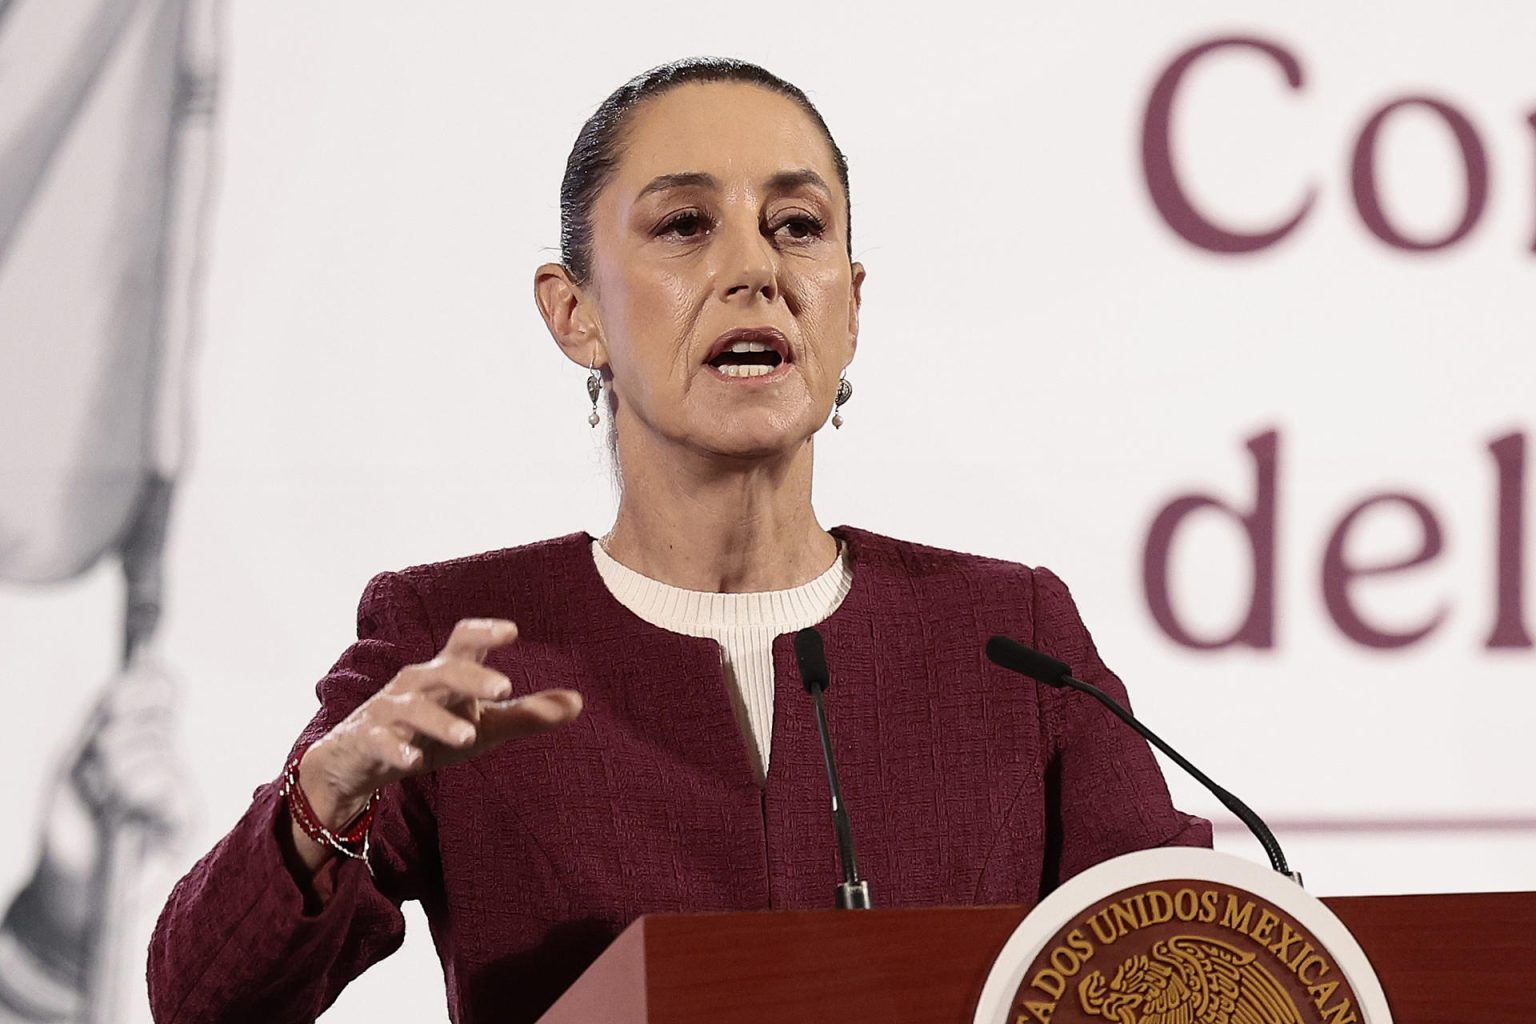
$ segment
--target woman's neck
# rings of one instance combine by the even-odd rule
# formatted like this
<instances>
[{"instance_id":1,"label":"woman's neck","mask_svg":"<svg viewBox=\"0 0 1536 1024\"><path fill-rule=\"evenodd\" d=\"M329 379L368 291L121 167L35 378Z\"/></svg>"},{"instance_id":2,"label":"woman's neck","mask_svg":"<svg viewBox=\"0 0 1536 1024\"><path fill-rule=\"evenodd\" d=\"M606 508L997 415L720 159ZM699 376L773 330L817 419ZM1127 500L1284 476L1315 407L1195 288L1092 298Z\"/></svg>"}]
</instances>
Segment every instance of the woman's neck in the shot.
<instances>
[{"instance_id":1,"label":"woman's neck","mask_svg":"<svg viewBox=\"0 0 1536 1024\"><path fill-rule=\"evenodd\" d=\"M747 462L671 452L665 460L635 459L627 452L621 464L623 491L614 527L603 541L612 558L648 577L684 589L722 593L738 593L788 589L806 583L823 573L837 557L837 541L819 525L811 505L812 448L809 440L795 452L778 459Z\"/></svg>"}]
</instances>

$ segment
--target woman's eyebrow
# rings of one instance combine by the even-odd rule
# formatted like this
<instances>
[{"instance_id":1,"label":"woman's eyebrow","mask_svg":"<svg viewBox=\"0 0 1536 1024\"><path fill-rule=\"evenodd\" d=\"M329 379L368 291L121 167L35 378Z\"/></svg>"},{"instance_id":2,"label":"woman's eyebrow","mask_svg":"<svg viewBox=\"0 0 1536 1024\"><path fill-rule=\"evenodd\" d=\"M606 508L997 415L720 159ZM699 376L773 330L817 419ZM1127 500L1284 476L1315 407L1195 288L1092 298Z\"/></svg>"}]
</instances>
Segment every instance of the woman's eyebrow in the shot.
<instances>
[{"instance_id":1,"label":"woman's eyebrow","mask_svg":"<svg viewBox=\"0 0 1536 1024\"><path fill-rule=\"evenodd\" d=\"M768 180L769 189L773 191L789 191L801 186L811 186L825 193L829 199L833 193L823 178L813 170L806 168L778 172Z\"/></svg>"},{"instance_id":2,"label":"woman's eyebrow","mask_svg":"<svg viewBox=\"0 0 1536 1024\"><path fill-rule=\"evenodd\" d=\"M659 175L646 184L635 197L637 201L650 194L675 188L696 187L718 190L719 182L715 177L705 172L686 171ZM823 178L814 170L804 168L777 172L768 179L767 184L770 191L789 191L802 186L811 186L825 193L830 199L832 191Z\"/></svg>"},{"instance_id":3,"label":"woman's eyebrow","mask_svg":"<svg viewBox=\"0 0 1536 1024\"><path fill-rule=\"evenodd\" d=\"M718 190L719 183L710 173L691 171L659 175L646 184L637 195L636 200L641 199L650 194L676 188L697 186Z\"/></svg>"}]
</instances>

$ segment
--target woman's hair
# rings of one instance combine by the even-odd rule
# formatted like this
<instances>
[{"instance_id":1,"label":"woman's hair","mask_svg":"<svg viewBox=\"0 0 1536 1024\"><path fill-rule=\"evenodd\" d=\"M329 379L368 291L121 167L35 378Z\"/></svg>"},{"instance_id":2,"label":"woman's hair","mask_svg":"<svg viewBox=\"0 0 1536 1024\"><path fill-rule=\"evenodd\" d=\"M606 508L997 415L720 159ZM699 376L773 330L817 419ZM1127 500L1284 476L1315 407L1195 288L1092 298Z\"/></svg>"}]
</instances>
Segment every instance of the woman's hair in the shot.
<instances>
[{"instance_id":1,"label":"woman's hair","mask_svg":"<svg viewBox=\"0 0 1536 1024\"><path fill-rule=\"evenodd\" d=\"M846 198L849 194L847 161L819 112L802 90L754 64L730 58L696 57L668 63L643 72L613 92L585 122L571 150L561 188L561 253L564 266L578 282L586 282L591 269L592 211L595 201L611 177L621 155L622 137L631 112L641 103L684 83L728 81L756 84L790 98L802 108L819 127L832 152L837 173ZM848 247L851 260L851 199L844 212L848 223Z\"/></svg>"}]
</instances>

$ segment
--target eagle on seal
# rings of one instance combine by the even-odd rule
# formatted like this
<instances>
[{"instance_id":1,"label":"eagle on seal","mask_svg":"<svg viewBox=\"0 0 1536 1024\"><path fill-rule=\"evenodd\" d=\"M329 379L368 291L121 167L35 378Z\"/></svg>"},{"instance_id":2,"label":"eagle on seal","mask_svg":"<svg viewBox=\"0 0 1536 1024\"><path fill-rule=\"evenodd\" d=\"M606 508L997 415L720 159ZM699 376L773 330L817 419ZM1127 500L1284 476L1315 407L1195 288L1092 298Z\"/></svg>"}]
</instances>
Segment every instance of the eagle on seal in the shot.
<instances>
[{"instance_id":1,"label":"eagle on seal","mask_svg":"<svg viewBox=\"0 0 1536 1024\"><path fill-rule=\"evenodd\" d=\"M1303 1024L1300 1010L1273 975L1250 954L1213 939L1191 936L1177 936L1153 944L1149 955L1139 954L1124 962L1107 985L1100 971L1091 972L1078 986L1079 999L1085 1012L1117 1024Z\"/></svg>"}]
</instances>

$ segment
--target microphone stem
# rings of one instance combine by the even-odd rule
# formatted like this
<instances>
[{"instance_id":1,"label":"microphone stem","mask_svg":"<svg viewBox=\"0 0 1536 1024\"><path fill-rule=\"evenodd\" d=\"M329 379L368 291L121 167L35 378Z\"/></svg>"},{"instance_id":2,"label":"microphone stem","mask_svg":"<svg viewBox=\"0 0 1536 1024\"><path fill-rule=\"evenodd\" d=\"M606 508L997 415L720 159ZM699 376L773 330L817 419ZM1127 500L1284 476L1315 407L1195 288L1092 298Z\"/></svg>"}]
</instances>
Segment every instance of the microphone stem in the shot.
<instances>
[{"instance_id":1,"label":"microphone stem","mask_svg":"<svg viewBox=\"0 0 1536 1024\"><path fill-rule=\"evenodd\" d=\"M1299 877L1290 870L1276 838L1259 816L1243 801L1216 783L1166 743L1117 702L1097 687L1068 675L1062 677L1062 682L1073 689L1093 697L1187 772L1203 784L1237 817L1250 829L1262 846L1275 871L1299 882Z\"/></svg>"},{"instance_id":2,"label":"microphone stem","mask_svg":"<svg viewBox=\"0 0 1536 1024\"><path fill-rule=\"evenodd\" d=\"M857 886L859 879L853 839L846 810L844 806L832 752L829 728L824 706L822 693L820 687L813 687L812 691L824 761L828 775L835 829L839 846L845 885Z\"/></svg>"}]
</instances>

